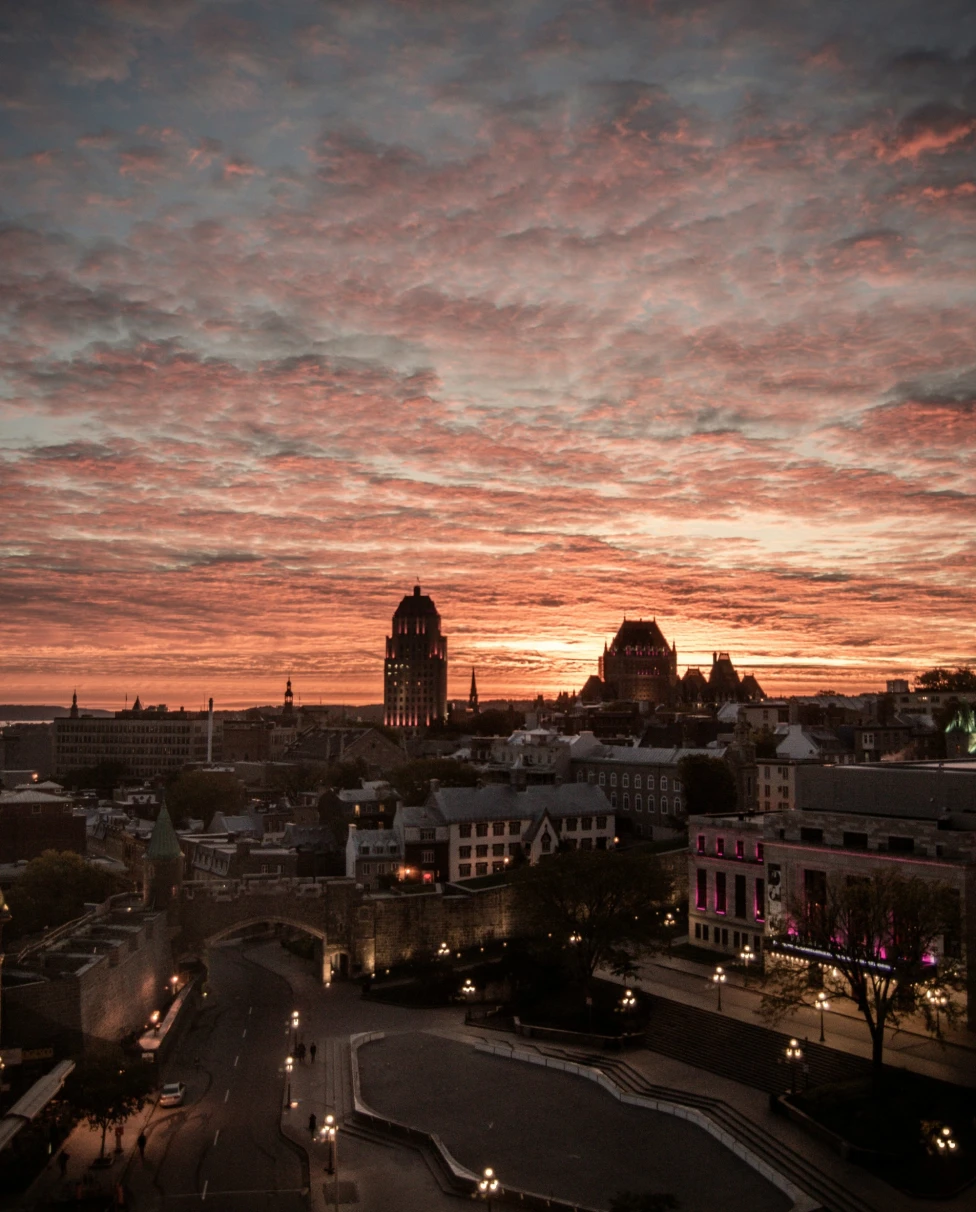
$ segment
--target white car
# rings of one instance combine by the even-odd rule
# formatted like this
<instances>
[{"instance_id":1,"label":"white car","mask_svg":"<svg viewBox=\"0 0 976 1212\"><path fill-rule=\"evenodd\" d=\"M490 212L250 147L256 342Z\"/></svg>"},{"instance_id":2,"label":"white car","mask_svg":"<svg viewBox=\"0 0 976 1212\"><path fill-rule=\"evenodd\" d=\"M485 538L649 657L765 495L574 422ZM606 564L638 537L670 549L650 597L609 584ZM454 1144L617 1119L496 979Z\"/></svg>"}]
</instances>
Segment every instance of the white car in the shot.
<instances>
[{"instance_id":1,"label":"white car","mask_svg":"<svg viewBox=\"0 0 976 1212\"><path fill-rule=\"evenodd\" d=\"M182 1105L184 1101L186 1092L186 1085L182 1082L164 1084L159 1094L158 1103L159 1107L174 1107Z\"/></svg>"}]
</instances>

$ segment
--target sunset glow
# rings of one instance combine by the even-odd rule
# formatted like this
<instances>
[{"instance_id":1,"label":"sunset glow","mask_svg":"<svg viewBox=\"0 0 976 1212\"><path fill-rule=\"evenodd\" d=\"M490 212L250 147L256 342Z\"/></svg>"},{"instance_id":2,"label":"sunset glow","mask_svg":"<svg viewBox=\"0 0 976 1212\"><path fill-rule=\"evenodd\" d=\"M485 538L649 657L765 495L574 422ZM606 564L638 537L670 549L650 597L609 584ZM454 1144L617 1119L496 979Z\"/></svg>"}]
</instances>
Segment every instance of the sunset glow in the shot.
<instances>
[{"instance_id":1,"label":"sunset glow","mask_svg":"<svg viewBox=\"0 0 976 1212\"><path fill-rule=\"evenodd\" d=\"M0 14L0 363L0 700L118 706L125 700L225 707L279 700L288 674L305 702L380 703L385 639L395 606L418 580L438 605L450 649L450 697L465 697L474 665L482 700L580 688L624 616L656 616L683 669L724 649L770 693L883 688L885 678L976 660L976 57L976 12L971 3L695 3L357 0L355 4L106 0L50 5L8 0Z\"/></svg>"}]
</instances>

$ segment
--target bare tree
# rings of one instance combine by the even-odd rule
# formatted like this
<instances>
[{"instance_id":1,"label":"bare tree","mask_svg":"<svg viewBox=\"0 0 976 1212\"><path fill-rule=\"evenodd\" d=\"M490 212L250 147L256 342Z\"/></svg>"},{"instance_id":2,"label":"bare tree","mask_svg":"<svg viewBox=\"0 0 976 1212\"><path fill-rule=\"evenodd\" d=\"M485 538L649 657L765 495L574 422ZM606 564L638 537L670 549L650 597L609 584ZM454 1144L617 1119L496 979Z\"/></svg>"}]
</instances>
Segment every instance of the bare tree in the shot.
<instances>
[{"instance_id":1,"label":"bare tree","mask_svg":"<svg viewBox=\"0 0 976 1212\"><path fill-rule=\"evenodd\" d=\"M771 939L771 955L760 1013L771 1022L795 1012L799 1005L810 1004L814 993L821 986L830 998L853 1000L863 1016L872 1039L872 1058L876 1073L882 1067L885 1027L898 1025L903 1015L922 1007L929 1028L935 1030L937 1020L953 1021L960 1011L947 992L959 985L959 965L950 957L935 957L940 945L959 936L960 908L958 892L947 884L907 877L894 870L882 870L869 877L851 876L828 881L824 889L790 903L782 930Z\"/></svg>"}]
</instances>

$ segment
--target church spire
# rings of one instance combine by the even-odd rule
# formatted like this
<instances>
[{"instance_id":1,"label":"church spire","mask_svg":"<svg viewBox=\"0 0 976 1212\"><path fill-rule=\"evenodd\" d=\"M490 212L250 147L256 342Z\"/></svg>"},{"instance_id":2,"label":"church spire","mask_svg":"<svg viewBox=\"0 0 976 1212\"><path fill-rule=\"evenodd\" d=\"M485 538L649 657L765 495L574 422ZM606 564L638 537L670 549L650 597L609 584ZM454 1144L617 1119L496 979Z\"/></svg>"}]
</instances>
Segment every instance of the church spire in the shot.
<instances>
[{"instance_id":1,"label":"church spire","mask_svg":"<svg viewBox=\"0 0 976 1212\"><path fill-rule=\"evenodd\" d=\"M472 711L478 714L478 695L475 672L474 668L472 668L468 707Z\"/></svg>"},{"instance_id":2,"label":"church spire","mask_svg":"<svg viewBox=\"0 0 976 1212\"><path fill-rule=\"evenodd\" d=\"M286 689L284 699L283 711L282 715L284 719L290 719L293 714L293 693L291 680L289 676L286 683Z\"/></svg>"},{"instance_id":3,"label":"church spire","mask_svg":"<svg viewBox=\"0 0 976 1212\"><path fill-rule=\"evenodd\" d=\"M72 700L70 711L70 718L74 719L78 718L77 692L73 691Z\"/></svg>"}]
</instances>

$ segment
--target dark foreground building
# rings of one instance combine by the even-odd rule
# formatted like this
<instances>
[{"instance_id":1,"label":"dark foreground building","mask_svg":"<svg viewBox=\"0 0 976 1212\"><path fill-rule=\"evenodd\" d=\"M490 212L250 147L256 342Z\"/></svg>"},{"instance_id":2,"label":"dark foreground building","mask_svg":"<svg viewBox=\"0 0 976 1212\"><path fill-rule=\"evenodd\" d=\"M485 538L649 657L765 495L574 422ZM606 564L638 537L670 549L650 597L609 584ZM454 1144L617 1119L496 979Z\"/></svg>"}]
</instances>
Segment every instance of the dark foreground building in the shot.
<instances>
[{"instance_id":1,"label":"dark foreground building","mask_svg":"<svg viewBox=\"0 0 976 1212\"><path fill-rule=\"evenodd\" d=\"M384 721L387 726L417 728L445 720L447 712L447 638L441 634L441 619L431 598L421 593L421 587L415 584L412 595L404 596L393 617L391 636L387 638L384 674Z\"/></svg>"}]
</instances>

